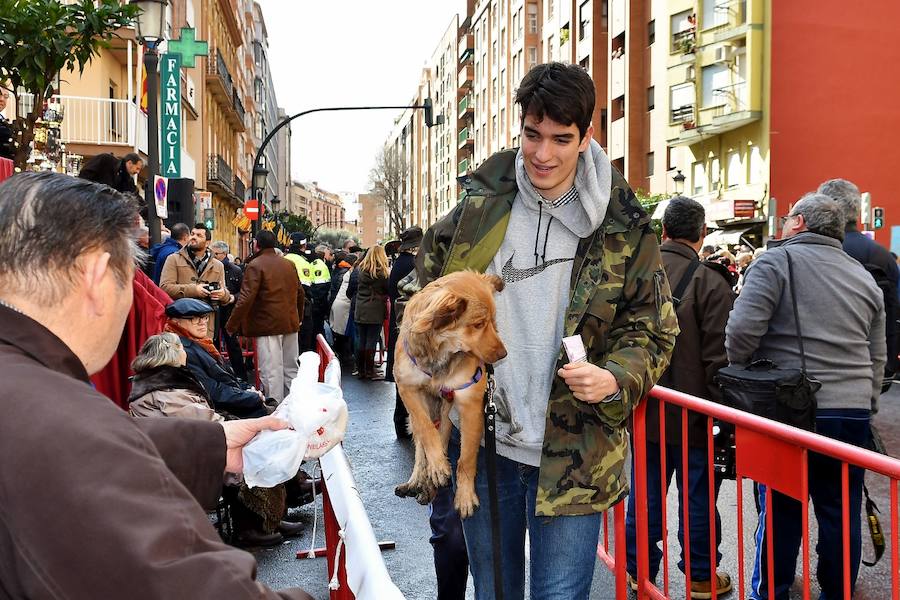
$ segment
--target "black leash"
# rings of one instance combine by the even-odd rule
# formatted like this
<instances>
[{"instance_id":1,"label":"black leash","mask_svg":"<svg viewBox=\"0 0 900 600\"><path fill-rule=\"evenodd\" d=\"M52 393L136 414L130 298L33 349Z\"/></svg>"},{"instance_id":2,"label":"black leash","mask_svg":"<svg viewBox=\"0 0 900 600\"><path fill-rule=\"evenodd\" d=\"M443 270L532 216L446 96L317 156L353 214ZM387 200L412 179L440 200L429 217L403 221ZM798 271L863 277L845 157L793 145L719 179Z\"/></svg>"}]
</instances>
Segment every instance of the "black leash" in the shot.
<instances>
[{"instance_id":1,"label":"black leash","mask_svg":"<svg viewBox=\"0 0 900 600\"><path fill-rule=\"evenodd\" d=\"M494 578L495 600L503 600L503 595L501 552L501 539L498 496L497 491L496 440L496 418L497 408L493 400L494 386L493 367L489 363L486 367L487 377L487 384L485 392L485 453L489 494L489 504L490 512Z\"/></svg>"}]
</instances>

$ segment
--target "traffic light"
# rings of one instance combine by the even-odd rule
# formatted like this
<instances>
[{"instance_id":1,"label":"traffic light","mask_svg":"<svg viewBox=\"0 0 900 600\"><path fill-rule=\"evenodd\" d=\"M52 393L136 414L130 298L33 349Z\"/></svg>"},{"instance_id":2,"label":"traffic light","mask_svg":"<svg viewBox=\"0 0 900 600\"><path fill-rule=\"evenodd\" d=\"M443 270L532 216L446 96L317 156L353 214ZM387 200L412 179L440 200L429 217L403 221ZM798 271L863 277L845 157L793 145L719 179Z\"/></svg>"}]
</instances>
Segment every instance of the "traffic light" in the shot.
<instances>
[{"instance_id":1,"label":"traffic light","mask_svg":"<svg viewBox=\"0 0 900 600\"><path fill-rule=\"evenodd\" d=\"M425 99L423 103L425 113L424 115L426 127L430 128L434 125L433 112L433 105L430 97Z\"/></svg>"},{"instance_id":2,"label":"traffic light","mask_svg":"<svg viewBox=\"0 0 900 600\"><path fill-rule=\"evenodd\" d=\"M205 208L203 212L203 219L207 229L211 231L215 229L215 212L213 208Z\"/></svg>"},{"instance_id":3,"label":"traffic light","mask_svg":"<svg viewBox=\"0 0 900 600\"><path fill-rule=\"evenodd\" d=\"M884 225L884 208L880 207L875 207L873 210L873 223L872 225L874 230L881 229Z\"/></svg>"}]
</instances>

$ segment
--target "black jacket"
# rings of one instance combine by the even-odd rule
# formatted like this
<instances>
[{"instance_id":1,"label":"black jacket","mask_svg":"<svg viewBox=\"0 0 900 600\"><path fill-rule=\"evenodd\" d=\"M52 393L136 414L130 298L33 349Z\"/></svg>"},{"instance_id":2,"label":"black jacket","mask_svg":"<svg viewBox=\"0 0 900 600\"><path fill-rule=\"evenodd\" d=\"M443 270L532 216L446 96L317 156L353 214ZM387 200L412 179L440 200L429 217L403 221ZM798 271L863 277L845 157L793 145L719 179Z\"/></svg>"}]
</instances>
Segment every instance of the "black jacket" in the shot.
<instances>
[{"instance_id":1,"label":"black jacket","mask_svg":"<svg viewBox=\"0 0 900 600\"><path fill-rule=\"evenodd\" d=\"M204 398L212 405L209 394L191 370L187 367L176 367L165 365L136 374L132 379L132 389L128 399L129 403L148 394L153 392L180 389L186 389Z\"/></svg>"},{"instance_id":2,"label":"black jacket","mask_svg":"<svg viewBox=\"0 0 900 600\"><path fill-rule=\"evenodd\" d=\"M137 193L137 189L132 176L128 174L124 161L109 153L102 153L87 160L79 173L79 177L85 179L110 186L120 192L127 193Z\"/></svg>"},{"instance_id":3,"label":"black jacket","mask_svg":"<svg viewBox=\"0 0 900 600\"><path fill-rule=\"evenodd\" d=\"M226 258L226 259L222 261L225 271L225 286L231 294L235 296L239 295L244 274L244 271L239 267Z\"/></svg>"},{"instance_id":4,"label":"black jacket","mask_svg":"<svg viewBox=\"0 0 900 600\"><path fill-rule=\"evenodd\" d=\"M180 337L181 341L187 355L187 366L208 393L214 408L218 412L224 412L240 418L249 418L263 416L268 414L258 393L249 389L249 385L239 380L233 373L228 365L219 362L203 348L188 338Z\"/></svg>"}]
</instances>

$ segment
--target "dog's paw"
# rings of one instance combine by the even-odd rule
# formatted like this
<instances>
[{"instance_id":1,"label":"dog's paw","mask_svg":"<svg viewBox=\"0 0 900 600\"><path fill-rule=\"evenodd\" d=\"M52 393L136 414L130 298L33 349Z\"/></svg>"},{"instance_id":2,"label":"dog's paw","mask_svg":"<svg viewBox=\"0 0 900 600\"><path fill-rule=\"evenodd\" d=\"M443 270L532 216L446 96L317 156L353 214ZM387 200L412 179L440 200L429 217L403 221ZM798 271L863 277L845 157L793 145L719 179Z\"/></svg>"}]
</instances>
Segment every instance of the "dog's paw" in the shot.
<instances>
[{"instance_id":1,"label":"dog's paw","mask_svg":"<svg viewBox=\"0 0 900 600\"><path fill-rule=\"evenodd\" d=\"M416 500L419 504L423 505L427 505L433 501L436 495L436 488L435 488L429 484L424 484L418 491L416 496Z\"/></svg>"},{"instance_id":2,"label":"dog's paw","mask_svg":"<svg viewBox=\"0 0 900 600\"><path fill-rule=\"evenodd\" d=\"M446 486L450 479L451 469L449 462L446 457L442 457L439 461L429 461L427 468L427 478L434 488Z\"/></svg>"},{"instance_id":3,"label":"dog's paw","mask_svg":"<svg viewBox=\"0 0 900 600\"><path fill-rule=\"evenodd\" d=\"M421 487L411 481L395 487L395 494L399 497L403 498L410 497L418 497L421 493Z\"/></svg>"},{"instance_id":4,"label":"dog's paw","mask_svg":"<svg viewBox=\"0 0 900 600\"><path fill-rule=\"evenodd\" d=\"M468 518L473 515L475 510L479 505L479 499L473 488L466 486L459 486L455 495L454 502L454 506L462 519Z\"/></svg>"}]
</instances>

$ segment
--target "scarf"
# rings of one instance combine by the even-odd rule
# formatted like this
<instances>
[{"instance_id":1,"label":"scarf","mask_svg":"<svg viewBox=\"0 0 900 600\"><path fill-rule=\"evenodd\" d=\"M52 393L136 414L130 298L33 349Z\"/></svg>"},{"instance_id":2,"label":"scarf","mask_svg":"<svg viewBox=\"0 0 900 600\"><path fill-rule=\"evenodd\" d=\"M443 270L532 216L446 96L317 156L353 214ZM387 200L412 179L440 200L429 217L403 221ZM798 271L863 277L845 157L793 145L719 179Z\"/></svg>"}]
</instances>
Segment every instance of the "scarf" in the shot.
<instances>
[{"instance_id":1,"label":"scarf","mask_svg":"<svg viewBox=\"0 0 900 600\"><path fill-rule=\"evenodd\" d=\"M212 257L210 250L207 248L205 252L201 257L197 258L193 256L192 252L188 249L188 253L191 259L193 265L197 271L198 277L202 276L202 275L210 261L211 255Z\"/></svg>"},{"instance_id":2,"label":"scarf","mask_svg":"<svg viewBox=\"0 0 900 600\"><path fill-rule=\"evenodd\" d=\"M200 338L194 337L191 333L169 318L166 323L164 331L174 333L179 336L187 338L201 346L205 350L220 363L224 363L224 359L215 347L211 338L205 337Z\"/></svg>"}]
</instances>

